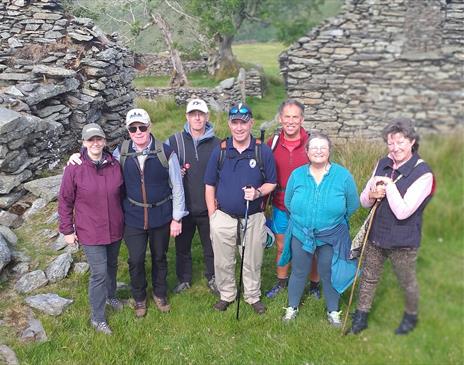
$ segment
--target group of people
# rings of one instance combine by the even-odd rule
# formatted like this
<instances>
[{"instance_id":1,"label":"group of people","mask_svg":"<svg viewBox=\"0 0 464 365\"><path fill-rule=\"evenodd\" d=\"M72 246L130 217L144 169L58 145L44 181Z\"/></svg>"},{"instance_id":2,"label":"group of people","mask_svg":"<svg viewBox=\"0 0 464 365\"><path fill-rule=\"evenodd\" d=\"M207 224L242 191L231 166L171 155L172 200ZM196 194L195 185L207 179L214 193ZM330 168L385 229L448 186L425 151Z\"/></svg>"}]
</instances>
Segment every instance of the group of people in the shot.
<instances>
[{"instance_id":1,"label":"group of people","mask_svg":"<svg viewBox=\"0 0 464 365\"><path fill-rule=\"evenodd\" d=\"M265 293L267 298L274 298L288 287L288 303L283 318L285 322L295 319L309 278L309 293L320 299L320 280L326 304L328 322L335 326L341 326L340 295L352 283L357 263L349 258L350 248L349 219L361 203L365 207L378 206L368 239L365 261L360 283L358 306L353 316L351 332L356 334L367 328L367 318L385 259L390 258L406 297L405 314L396 334L406 334L417 325L418 290L415 267L421 236L422 213L433 192L433 175L427 164L417 154L419 138L409 120L399 119L393 121L383 131L389 154L379 161L359 199L353 176L347 169L331 160L332 143L328 136L318 132L309 134L303 129L304 105L293 99L284 100L279 110L281 131L264 143L251 134L254 121L251 109L243 103L231 107L228 114L229 137L221 141L214 133L207 104L202 99L193 99L187 104L185 128L162 143L151 134L151 119L144 109L132 109L126 115L126 126L130 139L120 144L111 154L106 148L105 134L98 124L93 123L83 126L81 152L71 156L70 163L65 169L59 196L60 231L69 245L81 243L90 266L89 297L91 308L91 324L99 333L112 334L105 315L106 305L120 311L124 306L115 296L117 266L120 243L123 238L128 249L128 261L135 316L141 318L147 314L147 283L145 267L146 248L149 244L151 259L152 298L160 312L170 311L167 293L167 253L170 236L175 238L177 283L174 293L186 292L192 284L192 240L197 229L203 248L206 283L211 292L219 297L213 308L224 312L239 296L235 275L237 248L244 244L242 262L243 298L257 314L264 314L267 308L261 299L261 272L267 232L264 208L268 198L272 205L271 227L277 242L277 283Z\"/></svg>"}]
</instances>

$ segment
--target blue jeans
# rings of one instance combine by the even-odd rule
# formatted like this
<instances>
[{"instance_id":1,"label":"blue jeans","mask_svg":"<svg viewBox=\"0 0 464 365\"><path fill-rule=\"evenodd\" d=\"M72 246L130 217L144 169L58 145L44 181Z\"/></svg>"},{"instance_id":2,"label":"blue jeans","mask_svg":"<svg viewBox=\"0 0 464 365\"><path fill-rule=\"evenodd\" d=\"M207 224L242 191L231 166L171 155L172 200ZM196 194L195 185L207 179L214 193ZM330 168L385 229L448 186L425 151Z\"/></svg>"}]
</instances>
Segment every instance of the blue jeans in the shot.
<instances>
[{"instance_id":1,"label":"blue jeans","mask_svg":"<svg viewBox=\"0 0 464 365\"><path fill-rule=\"evenodd\" d=\"M311 269L313 254L303 250L301 242L297 238L292 237L291 245L292 257L292 270L289 281L288 288L288 305L295 308L299 306L306 282ZM333 251L333 247L327 244L322 246L317 246L315 253L317 256L318 266L318 270L323 286L323 294L325 298L328 312L338 311L340 294L333 288L331 281L331 270Z\"/></svg>"},{"instance_id":2,"label":"blue jeans","mask_svg":"<svg viewBox=\"0 0 464 365\"><path fill-rule=\"evenodd\" d=\"M110 244L104 245L82 245L89 265L91 273L88 290L89 292L89 299L91 307L91 319L98 322L106 321L105 316L105 310L106 298L115 298L116 286L116 278L118 263L118 258L120 246L120 240Z\"/></svg>"}]
</instances>

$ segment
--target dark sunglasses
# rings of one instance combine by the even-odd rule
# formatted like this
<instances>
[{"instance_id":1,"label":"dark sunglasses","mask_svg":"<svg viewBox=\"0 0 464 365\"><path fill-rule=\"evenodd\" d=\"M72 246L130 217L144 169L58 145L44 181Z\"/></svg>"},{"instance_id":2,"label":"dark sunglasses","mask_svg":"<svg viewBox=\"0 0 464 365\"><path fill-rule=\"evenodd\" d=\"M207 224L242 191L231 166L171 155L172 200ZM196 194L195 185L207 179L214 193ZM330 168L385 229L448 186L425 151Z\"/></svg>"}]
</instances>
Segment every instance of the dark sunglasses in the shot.
<instances>
[{"instance_id":1,"label":"dark sunglasses","mask_svg":"<svg viewBox=\"0 0 464 365\"><path fill-rule=\"evenodd\" d=\"M251 110L244 106L242 106L239 108L235 106L231 108L229 112L229 116L233 116L237 114L249 114L251 117L252 113Z\"/></svg>"},{"instance_id":2,"label":"dark sunglasses","mask_svg":"<svg viewBox=\"0 0 464 365\"><path fill-rule=\"evenodd\" d=\"M132 126L128 127L129 132L132 133L136 133L137 129L138 129L142 132L146 132L148 130L148 126L144 125L140 125L142 126Z\"/></svg>"}]
</instances>

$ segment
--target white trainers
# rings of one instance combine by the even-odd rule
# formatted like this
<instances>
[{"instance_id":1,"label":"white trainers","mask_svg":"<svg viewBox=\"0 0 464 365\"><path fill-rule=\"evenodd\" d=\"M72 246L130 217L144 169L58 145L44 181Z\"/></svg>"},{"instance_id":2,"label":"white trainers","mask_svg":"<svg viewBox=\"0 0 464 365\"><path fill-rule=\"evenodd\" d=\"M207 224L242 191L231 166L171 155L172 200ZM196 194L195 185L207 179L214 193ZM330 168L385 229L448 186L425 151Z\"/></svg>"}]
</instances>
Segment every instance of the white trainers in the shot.
<instances>
[{"instance_id":1,"label":"white trainers","mask_svg":"<svg viewBox=\"0 0 464 365\"><path fill-rule=\"evenodd\" d=\"M111 329L110 328L107 323L108 322L99 322L92 320L91 319L91 324L97 332L105 333L103 334L107 335L111 335L112 333Z\"/></svg>"},{"instance_id":2,"label":"white trainers","mask_svg":"<svg viewBox=\"0 0 464 365\"><path fill-rule=\"evenodd\" d=\"M342 323L341 321L341 317L342 311L330 311L332 312L327 312L327 316L329 323L335 327L341 327Z\"/></svg>"},{"instance_id":3,"label":"white trainers","mask_svg":"<svg viewBox=\"0 0 464 365\"><path fill-rule=\"evenodd\" d=\"M294 308L290 306L290 307L283 308L287 311L286 312L285 314L282 318L282 319L284 322L288 322L294 320L296 317L298 312L298 308Z\"/></svg>"}]
</instances>

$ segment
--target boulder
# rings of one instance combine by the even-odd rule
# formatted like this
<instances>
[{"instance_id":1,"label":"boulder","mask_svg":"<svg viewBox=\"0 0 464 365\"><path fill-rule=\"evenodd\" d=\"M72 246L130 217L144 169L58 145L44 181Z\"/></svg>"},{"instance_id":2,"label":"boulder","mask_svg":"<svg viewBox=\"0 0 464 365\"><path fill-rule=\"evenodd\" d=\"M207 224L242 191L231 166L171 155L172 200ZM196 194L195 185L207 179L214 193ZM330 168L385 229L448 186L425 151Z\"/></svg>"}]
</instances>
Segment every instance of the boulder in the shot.
<instances>
[{"instance_id":1,"label":"boulder","mask_svg":"<svg viewBox=\"0 0 464 365\"><path fill-rule=\"evenodd\" d=\"M47 203L51 201L56 200L58 195L62 179L62 175L57 175L48 177L34 180L28 182L24 184L24 188L34 194L35 196L43 198Z\"/></svg>"},{"instance_id":2,"label":"boulder","mask_svg":"<svg viewBox=\"0 0 464 365\"><path fill-rule=\"evenodd\" d=\"M33 296L25 298L25 302L31 307L35 309L39 310L49 315L56 316L61 314L67 306L69 306L73 301L73 300L60 297L56 294L52 293L45 294L40 294Z\"/></svg>"},{"instance_id":3,"label":"boulder","mask_svg":"<svg viewBox=\"0 0 464 365\"><path fill-rule=\"evenodd\" d=\"M73 269L75 273L80 274L85 274L89 269L89 264L85 262L77 262L79 263L75 263Z\"/></svg>"},{"instance_id":4,"label":"boulder","mask_svg":"<svg viewBox=\"0 0 464 365\"><path fill-rule=\"evenodd\" d=\"M44 342L48 340L46 333L40 321L34 318L33 318L28 321L27 327L21 332L20 338L21 340L27 342Z\"/></svg>"},{"instance_id":5,"label":"boulder","mask_svg":"<svg viewBox=\"0 0 464 365\"><path fill-rule=\"evenodd\" d=\"M11 253L6 241L3 237L4 236L0 235L0 273L6 265L11 261Z\"/></svg>"},{"instance_id":6,"label":"boulder","mask_svg":"<svg viewBox=\"0 0 464 365\"><path fill-rule=\"evenodd\" d=\"M19 293L28 293L34 290L42 287L48 284L48 280L45 274L42 270L37 270L28 273L24 275L16 282L15 286L15 290Z\"/></svg>"},{"instance_id":7,"label":"boulder","mask_svg":"<svg viewBox=\"0 0 464 365\"><path fill-rule=\"evenodd\" d=\"M4 363L7 365L19 365L19 363L15 353L12 349L5 345L1 344L0 345L0 360L4 359L2 360L4 361L0 361L0 363Z\"/></svg>"},{"instance_id":8,"label":"boulder","mask_svg":"<svg viewBox=\"0 0 464 365\"><path fill-rule=\"evenodd\" d=\"M13 245L13 246L17 244L18 239L15 233L10 229L6 226L0 225L0 235L6 240L8 244Z\"/></svg>"},{"instance_id":9,"label":"boulder","mask_svg":"<svg viewBox=\"0 0 464 365\"><path fill-rule=\"evenodd\" d=\"M52 263L45 269L45 273L50 283L54 283L63 279L67 276L68 272L73 261L71 254L68 252L60 255L52 261Z\"/></svg>"}]
</instances>

